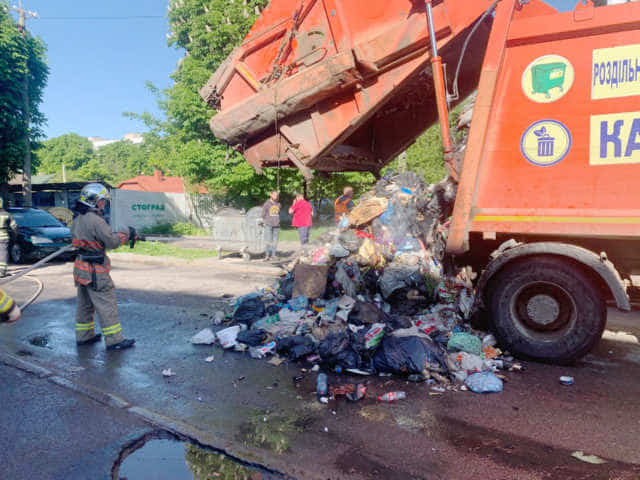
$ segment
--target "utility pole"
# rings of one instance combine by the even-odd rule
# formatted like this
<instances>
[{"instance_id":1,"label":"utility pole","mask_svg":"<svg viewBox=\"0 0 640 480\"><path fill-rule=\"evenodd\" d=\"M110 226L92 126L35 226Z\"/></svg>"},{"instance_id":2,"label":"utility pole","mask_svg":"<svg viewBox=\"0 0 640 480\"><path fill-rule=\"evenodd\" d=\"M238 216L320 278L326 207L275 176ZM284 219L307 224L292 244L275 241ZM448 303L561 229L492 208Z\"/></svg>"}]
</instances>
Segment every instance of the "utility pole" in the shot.
<instances>
[{"instance_id":1,"label":"utility pole","mask_svg":"<svg viewBox=\"0 0 640 480\"><path fill-rule=\"evenodd\" d=\"M22 94L24 107L25 127L25 156L23 166L23 202L25 207L32 207L31 163L31 156L29 134L30 119L29 96L29 79L28 62L25 66L25 74L23 80L23 85ZM26 18L38 18L37 12L23 9L22 4L22 0L19 0L19 5L10 8L17 12L19 17L18 24L18 29L24 38L26 35Z\"/></svg>"}]
</instances>

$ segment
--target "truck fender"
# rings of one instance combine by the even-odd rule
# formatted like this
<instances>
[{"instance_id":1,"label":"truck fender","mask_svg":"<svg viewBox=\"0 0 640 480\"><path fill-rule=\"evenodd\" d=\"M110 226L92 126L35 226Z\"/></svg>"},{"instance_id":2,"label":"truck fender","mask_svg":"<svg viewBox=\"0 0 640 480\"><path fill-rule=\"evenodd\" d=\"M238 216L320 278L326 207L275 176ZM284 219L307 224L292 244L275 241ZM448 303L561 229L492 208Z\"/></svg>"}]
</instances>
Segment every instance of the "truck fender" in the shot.
<instances>
[{"instance_id":1,"label":"truck fender","mask_svg":"<svg viewBox=\"0 0 640 480\"><path fill-rule=\"evenodd\" d=\"M491 254L491 260L483 272L477 284L477 298L480 303L484 296L484 291L492 277L511 261L528 256L545 255L552 255L566 257L578 262L588 269L596 273L608 287L620 310L630 311L631 307L629 297L626 291L626 286L615 267L608 259L604 252L598 255L591 251L578 246L554 242L541 242L524 244L509 240Z\"/></svg>"}]
</instances>

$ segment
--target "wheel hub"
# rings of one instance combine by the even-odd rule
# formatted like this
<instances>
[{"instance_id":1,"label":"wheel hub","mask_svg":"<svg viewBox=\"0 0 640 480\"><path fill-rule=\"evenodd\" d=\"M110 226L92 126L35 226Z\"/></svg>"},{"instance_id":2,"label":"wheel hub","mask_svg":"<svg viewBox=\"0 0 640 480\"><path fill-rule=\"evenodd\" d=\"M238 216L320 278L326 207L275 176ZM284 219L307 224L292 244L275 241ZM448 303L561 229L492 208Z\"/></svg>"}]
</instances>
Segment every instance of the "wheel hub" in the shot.
<instances>
[{"instance_id":1,"label":"wheel hub","mask_svg":"<svg viewBox=\"0 0 640 480\"><path fill-rule=\"evenodd\" d=\"M511 312L518 328L529 337L549 341L555 340L565 334L575 320L577 310L571 295L563 288L555 283L547 282L532 282L522 286L511 298Z\"/></svg>"},{"instance_id":2,"label":"wheel hub","mask_svg":"<svg viewBox=\"0 0 640 480\"><path fill-rule=\"evenodd\" d=\"M530 298L526 306L527 314L536 324L547 325L552 324L557 319L560 312L560 306L556 299L551 296L544 294L538 294Z\"/></svg>"}]
</instances>

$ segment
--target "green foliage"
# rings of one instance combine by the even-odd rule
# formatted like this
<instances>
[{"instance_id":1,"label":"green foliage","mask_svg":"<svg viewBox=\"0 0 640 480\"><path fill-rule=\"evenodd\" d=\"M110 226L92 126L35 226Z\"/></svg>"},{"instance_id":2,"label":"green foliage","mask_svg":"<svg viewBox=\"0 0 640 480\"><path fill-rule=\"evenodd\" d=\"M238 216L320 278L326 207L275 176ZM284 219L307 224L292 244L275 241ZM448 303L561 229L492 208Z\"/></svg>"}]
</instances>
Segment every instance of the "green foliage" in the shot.
<instances>
[{"instance_id":1,"label":"green foliage","mask_svg":"<svg viewBox=\"0 0 640 480\"><path fill-rule=\"evenodd\" d=\"M150 165L149 160L150 156L145 145L140 145L124 140L108 144L95 151L87 138L71 133L50 139L43 142L37 153L41 161L38 171L42 173L55 173L57 181L61 179L62 165L66 165L66 177L68 181L102 180L114 185L139 174L151 174L153 169Z\"/></svg>"},{"instance_id":2,"label":"green foliage","mask_svg":"<svg viewBox=\"0 0 640 480\"><path fill-rule=\"evenodd\" d=\"M187 260L194 260L204 258L209 258L217 256L217 250L207 250L182 248L168 244L159 242L137 242L133 250L127 246L123 246L115 250L116 253L129 253L152 256L162 256L179 258Z\"/></svg>"},{"instance_id":3,"label":"green foliage","mask_svg":"<svg viewBox=\"0 0 640 480\"><path fill-rule=\"evenodd\" d=\"M93 148L91 142L86 138L74 133L69 133L44 141L38 150L37 154L40 160L38 171L42 173L60 173L63 165L68 169L75 170L81 167L90 161L93 157Z\"/></svg>"},{"instance_id":4,"label":"green foliage","mask_svg":"<svg viewBox=\"0 0 640 480\"><path fill-rule=\"evenodd\" d=\"M172 224L168 223L158 224L152 227L143 228L142 233L147 234L166 235L187 236L185 235L194 236L208 236L209 234L207 231L188 222L177 222L179 223Z\"/></svg>"},{"instance_id":5,"label":"green foliage","mask_svg":"<svg viewBox=\"0 0 640 480\"><path fill-rule=\"evenodd\" d=\"M428 183L436 183L443 179L447 173L444 166L439 125L436 124L431 127L412 144L407 151L407 157L406 162L408 170L422 174Z\"/></svg>"},{"instance_id":6,"label":"green foliage","mask_svg":"<svg viewBox=\"0 0 640 480\"><path fill-rule=\"evenodd\" d=\"M14 174L22 169L26 146L25 138L26 134L34 147L43 134L41 128L46 120L39 109L48 74L48 69L45 58L46 47L40 39L32 37L27 31L24 36L19 32L14 21L5 9L8 4L4 1L0 1L0 160L0 183L6 182ZM29 94L30 123L26 124L23 95L25 75L26 76ZM32 161L34 166L39 162L35 156Z\"/></svg>"}]
</instances>

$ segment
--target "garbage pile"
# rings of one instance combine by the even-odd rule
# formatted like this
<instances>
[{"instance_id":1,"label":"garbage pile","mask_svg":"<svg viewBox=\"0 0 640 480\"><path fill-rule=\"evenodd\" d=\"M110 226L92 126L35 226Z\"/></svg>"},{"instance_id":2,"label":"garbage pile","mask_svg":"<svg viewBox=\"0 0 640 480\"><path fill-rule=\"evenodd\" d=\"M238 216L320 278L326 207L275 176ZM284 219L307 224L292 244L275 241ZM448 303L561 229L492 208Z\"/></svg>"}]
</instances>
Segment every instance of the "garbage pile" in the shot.
<instances>
[{"instance_id":1,"label":"garbage pile","mask_svg":"<svg viewBox=\"0 0 640 480\"><path fill-rule=\"evenodd\" d=\"M329 242L315 247L298 259L287 274L271 287L238 298L229 319L231 325L217 332L217 340L223 348L247 352L255 359L271 357L271 363L278 364L284 359L308 362L317 370L362 374L398 374L415 381L428 380L442 384L464 381L469 389L480 392L502 390L502 381L494 374L499 370L520 367L497 347L493 335L474 330L469 323L475 302L470 268L457 269L445 254L448 225L456 192L454 184L445 181L427 186L416 174L406 173L380 179L373 191L362 197L355 208L341 219ZM358 388L345 393L358 396Z\"/></svg>"}]
</instances>

